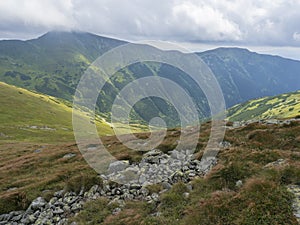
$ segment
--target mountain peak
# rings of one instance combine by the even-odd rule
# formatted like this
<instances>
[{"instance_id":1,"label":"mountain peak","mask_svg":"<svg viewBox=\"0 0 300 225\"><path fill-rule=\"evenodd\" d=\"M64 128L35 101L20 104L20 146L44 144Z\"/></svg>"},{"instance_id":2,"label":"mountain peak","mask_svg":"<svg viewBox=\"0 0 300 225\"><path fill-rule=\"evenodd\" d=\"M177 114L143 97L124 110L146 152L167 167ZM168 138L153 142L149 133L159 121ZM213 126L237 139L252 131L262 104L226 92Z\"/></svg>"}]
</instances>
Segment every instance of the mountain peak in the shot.
<instances>
[{"instance_id":1,"label":"mountain peak","mask_svg":"<svg viewBox=\"0 0 300 225\"><path fill-rule=\"evenodd\" d=\"M233 47L221 47L217 48L209 50L202 52L198 53L202 55L203 54L208 54L212 53L221 54L227 54L225 55L232 54L246 54L255 53L253 52L252 52L248 49L247 48Z\"/></svg>"},{"instance_id":2,"label":"mountain peak","mask_svg":"<svg viewBox=\"0 0 300 225\"><path fill-rule=\"evenodd\" d=\"M79 36L84 35L94 35L86 32L76 31L70 31L56 30L52 30L54 31L50 31L37 38L38 40L41 39L53 39L65 37Z\"/></svg>"}]
</instances>

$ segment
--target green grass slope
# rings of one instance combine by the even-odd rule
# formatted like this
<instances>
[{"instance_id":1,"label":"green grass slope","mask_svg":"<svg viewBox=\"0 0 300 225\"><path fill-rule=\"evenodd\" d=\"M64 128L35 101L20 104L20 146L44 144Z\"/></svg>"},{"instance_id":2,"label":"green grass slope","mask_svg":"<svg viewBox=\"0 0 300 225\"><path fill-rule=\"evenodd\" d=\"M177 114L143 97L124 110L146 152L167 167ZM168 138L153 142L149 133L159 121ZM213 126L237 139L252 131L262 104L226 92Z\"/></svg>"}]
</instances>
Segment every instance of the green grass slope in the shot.
<instances>
[{"instance_id":1,"label":"green grass slope","mask_svg":"<svg viewBox=\"0 0 300 225\"><path fill-rule=\"evenodd\" d=\"M39 196L46 190L46 195L56 190L83 184L88 188L90 184L97 182L97 174L86 162L78 149L74 139L72 124L72 105L70 102L0 82L0 196L0 214L9 211L28 207L29 202ZM129 155L127 148L115 144L118 143L110 124L104 121L101 117L97 115L95 123L97 127L100 138L107 142L106 146L114 146L109 149L115 157L122 159L133 159L139 156L137 153ZM133 125L130 127L124 125L122 132L127 133L130 131L135 132L139 132L147 129L139 125ZM90 119L89 114L85 111L81 111L77 114L79 119ZM71 154L71 158L63 156Z\"/></svg>"},{"instance_id":2,"label":"green grass slope","mask_svg":"<svg viewBox=\"0 0 300 225\"><path fill-rule=\"evenodd\" d=\"M0 82L0 141L21 141L50 143L55 142L61 142L74 140L74 137L72 127L72 107L71 103L47 95L36 93L20 88ZM99 134L101 135L114 134L109 124L99 119L96 123L99 129ZM83 113L81 114L82 118L87 116Z\"/></svg>"},{"instance_id":3,"label":"green grass slope","mask_svg":"<svg viewBox=\"0 0 300 225\"><path fill-rule=\"evenodd\" d=\"M249 101L243 104L239 104L233 107L228 110L228 119L232 121L237 121L255 119L270 119L274 118L279 119L283 119L296 117L300 115L300 91L296 91L298 92L289 93L276 96L272 97L267 97Z\"/></svg>"}]
</instances>

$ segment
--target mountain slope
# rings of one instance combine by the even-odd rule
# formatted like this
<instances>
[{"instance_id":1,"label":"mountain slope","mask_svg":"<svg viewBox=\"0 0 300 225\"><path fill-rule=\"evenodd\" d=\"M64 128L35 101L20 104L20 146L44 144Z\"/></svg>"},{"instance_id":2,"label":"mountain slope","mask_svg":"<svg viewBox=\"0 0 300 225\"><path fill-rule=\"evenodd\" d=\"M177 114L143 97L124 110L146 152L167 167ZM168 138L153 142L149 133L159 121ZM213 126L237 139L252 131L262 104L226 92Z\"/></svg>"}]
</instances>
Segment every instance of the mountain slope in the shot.
<instances>
[{"instance_id":1,"label":"mountain slope","mask_svg":"<svg viewBox=\"0 0 300 225\"><path fill-rule=\"evenodd\" d=\"M71 100L81 76L90 64L99 56L110 49L126 43L122 41L106 38L87 33L73 32L50 32L36 39L27 41L0 41L0 80L12 84L64 99ZM300 62L275 56L263 55L251 52L245 49L231 48L221 48L196 54L204 60L214 73L223 91L227 107L255 98L300 90ZM135 79L147 76L159 76L170 79L180 85L194 100L199 110L200 118L208 116L210 111L206 98L200 88L184 73L178 69L165 64L153 63L137 63L120 70L104 87L98 98L97 109L104 116L109 117L114 99L123 87ZM149 121L151 118L159 116L164 118L168 126L178 126L178 116L174 108L164 101L157 98L146 98L135 105L132 117L135 120Z\"/></svg>"},{"instance_id":2,"label":"mountain slope","mask_svg":"<svg viewBox=\"0 0 300 225\"><path fill-rule=\"evenodd\" d=\"M27 41L10 40L6 41L0 41L0 73L1 80L5 82L34 90L54 96L66 99L71 99L80 78L83 73L90 63L94 61L97 57L112 48L125 43L125 42L108 38L102 37L87 33L71 32L50 32L38 38Z\"/></svg>"},{"instance_id":3,"label":"mountain slope","mask_svg":"<svg viewBox=\"0 0 300 225\"><path fill-rule=\"evenodd\" d=\"M5 141L17 140L18 141L40 141L45 143L69 141L74 139L72 128L72 105L69 103L50 96L36 93L0 82L0 140ZM98 119L97 124L99 129L100 135L112 134L113 132L110 125ZM87 116L83 113L79 116L86 118Z\"/></svg>"},{"instance_id":4,"label":"mountain slope","mask_svg":"<svg viewBox=\"0 0 300 225\"><path fill-rule=\"evenodd\" d=\"M276 95L288 92L296 91L300 89L300 62L295 60L288 59L277 56L264 55L251 52L246 49L232 48L219 48L214 50L198 53L211 69L217 78L223 91L226 102L229 107L248 100L260 97Z\"/></svg>"},{"instance_id":5,"label":"mountain slope","mask_svg":"<svg viewBox=\"0 0 300 225\"><path fill-rule=\"evenodd\" d=\"M281 119L288 118L292 118L300 115L300 91L292 93L284 94L273 97L266 97L254 100L249 101L245 103L237 105L233 107L228 110L228 119L233 121L238 120L263 119L277 118Z\"/></svg>"}]
</instances>

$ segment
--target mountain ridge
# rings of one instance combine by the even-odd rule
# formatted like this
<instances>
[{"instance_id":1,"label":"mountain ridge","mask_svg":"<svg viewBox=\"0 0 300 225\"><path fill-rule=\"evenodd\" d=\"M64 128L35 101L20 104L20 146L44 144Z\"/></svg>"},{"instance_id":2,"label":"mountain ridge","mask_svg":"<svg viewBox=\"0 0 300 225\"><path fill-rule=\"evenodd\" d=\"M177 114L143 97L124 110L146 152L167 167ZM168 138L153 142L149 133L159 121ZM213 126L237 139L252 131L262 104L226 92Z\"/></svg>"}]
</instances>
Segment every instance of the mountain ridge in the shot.
<instances>
[{"instance_id":1,"label":"mountain ridge","mask_svg":"<svg viewBox=\"0 0 300 225\"><path fill-rule=\"evenodd\" d=\"M115 47L127 42L83 32L49 32L38 38L25 41L0 41L0 80L18 86L68 100L72 100L74 92L81 77L90 64L100 55ZM215 75L221 87L228 108L251 99L271 95L275 95L300 89L300 61L292 60L276 56L265 55L252 52L246 49L222 47L196 54L207 64ZM99 97L98 110L109 117L114 98L125 85L144 76L160 76L174 81L186 90L189 95L194 99L203 119L209 115L209 108L205 96L199 87L195 86L186 74L176 68L167 65L159 64L140 63L121 70L111 78L112 82L104 87L104 92ZM176 116L173 108L160 101L149 98L142 104L137 105L135 111L140 112L150 112L146 115L142 116L142 120L148 121L153 117L162 115L165 119L171 114L170 124L176 124ZM135 115L134 119L140 119L139 115ZM149 105L145 109L144 105Z\"/></svg>"}]
</instances>

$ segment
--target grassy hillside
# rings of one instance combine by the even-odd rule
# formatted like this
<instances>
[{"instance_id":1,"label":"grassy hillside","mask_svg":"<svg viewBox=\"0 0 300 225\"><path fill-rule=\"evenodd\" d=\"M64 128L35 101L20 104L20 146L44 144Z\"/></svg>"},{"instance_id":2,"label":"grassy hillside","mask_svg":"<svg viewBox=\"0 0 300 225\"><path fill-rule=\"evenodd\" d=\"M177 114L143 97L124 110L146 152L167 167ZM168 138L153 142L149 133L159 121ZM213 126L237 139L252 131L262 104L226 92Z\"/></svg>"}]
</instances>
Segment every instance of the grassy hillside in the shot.
<instances>
[{"instance_id":1,"label":"grassy hillside","mask_svg":"<svg viewBox=\"0 0 300 225\"><path fill-rule=\"evenodd\" d=\"M57 98L42 94L36 93L0 82L0 134L0 140L7 141L14 141L41 142L46 143L70 141L75 139L74 138L72 127L72 107L71 103L57 99ZM96 121L100 135L113 134L113 132L110 125L100 120ZM80 117L86 118L87 116L83 112Z\"/></svg>"},{"instance_id":2,"label":"grassy hillside","mask_svg":"<svg viewBox=\"0 0 300 225\"><path fill-rule=\"evenodd\" d=\"M300 91L291 93L284 94L273 97L267 97L249 101L243 104L236 105L228 110L228 119L232 121L237 120L237 121L255 119L267 119L276 118L280 119L289 118L300 116Z\"/></svg>"},{"instance_id":3,"label":"grassy hillside","mask_svg":"<svg viewBox=\"0 0 300 225\"><path fill-rule=\"evenodd\" d=\"M13 141L40 142L45 143L62 142L74 140L72 125L72 103L54 97L30 91L0 82L0 141L8 142ZM96 122L100 136L113 134L110 124L107 123L98 116L97 115ZM142 130L142 126L133 127L133 131L138 132ZM78 118L87 118L86 113L81 112ZM128 132L129 128L124 127L124 133Z\"/></svg>"},{"instance_id":4,"label":"grassy hillside","mask_svg":"<svg viewBox=\"0 0 300 225\"><path fill-rule=\"evenodd\" d=\"M0 191L0 213L23 207L32 199L42 194L43 190L57 190L66 186L79 183L93 183L97 181L97 174L90 168L81 155L74 140L72 125L72 106L69 102L50 96L30 91L0 82ZM117 158L128 158L127 148L117 145L118 139L110 137L113 133L111 126L97 116L96 123L100 137L108 142L108 145L115 145L111 151ZM140 132L145 128L139 125L129 128L124 126L124 133L126 133L131 129L135 132ZM83 112L79 112L79 118L87 118L87 114ZM132 159L139 155L131 155Z\"/></svg>"}]
</instances>

